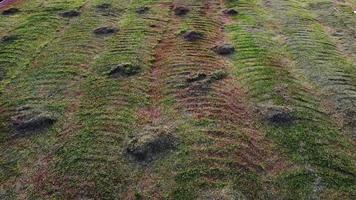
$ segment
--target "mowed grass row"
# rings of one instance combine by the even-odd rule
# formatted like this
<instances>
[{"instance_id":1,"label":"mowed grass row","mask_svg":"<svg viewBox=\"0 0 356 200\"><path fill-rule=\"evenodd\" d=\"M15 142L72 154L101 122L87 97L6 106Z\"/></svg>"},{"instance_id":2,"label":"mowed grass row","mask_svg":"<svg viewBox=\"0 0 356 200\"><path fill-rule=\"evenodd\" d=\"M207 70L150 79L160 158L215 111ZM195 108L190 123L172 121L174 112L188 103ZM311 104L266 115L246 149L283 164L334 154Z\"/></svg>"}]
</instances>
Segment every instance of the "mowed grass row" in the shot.
<instances>
[{"instance_id":1,"label":"mowed grass row","mask_svg":"<svg viewBox=\"0 0 356 200\"><path fill-rule=\"evenodd\" d=\"M19 4L14 5L16 6L12 6L8 7L10 8L15 8L19 10L16 14L11 15L7 15L1 14L0 17L0 37L4 36L19 28L28 20L37 15L43 12L47 12L55 15L59 10L59 12L67 9L75 9L81 7L85 1L83 0L70 0L64 1L60 0L56 0L49 2L44 3L42 0L35 0L31 1L24 1ZM7 10L9 8L6 8L3 10Z\"/></svg>"},{"instance_id":2,"label":"mowed grass row","mask_svg":"<svg viewBox=\"0 0 356 200\"><path fill-rule=\"evenodd\" d=\"M10 124L10 118L16 114L16 109L27 107L27 100L36 98L39 94L39 90L32 90L28 87L36 88L35 83L30 83L23 80L21 76L31 73L35 76L31 71L34 66L34 62L39 54L43 53L49 43L59 37L58 31L68 26L67 21L59 17L58 13L68 9L76 9L83 5L85 1L62 2L58 4L54 0L53 5L48 3L47 7L54 6L58 6L56 10L48 9L43 9L35 5L39 3L34 2L33 7L20 6L19 9L26 8L31 9L26 13L21 12L13 16L1 16L9 18L25 18L11 30L9 30L4 37L11 38L1 42L0 64L2 73L1 90L1 139L1 181L4 185L5 197L16 192L15 190L7 192L7 184L11 185L16 176L19 176L23 167L33 162L32 158L36 155L35 151L41 151L42 149L34 147L42 146L41 142L37 143L30 140L19 141L12 144L12 141L7 140L15 133ZM34 103L37 105L29 105L40 107L46 105L41 103ZM28 97L22 95L31 93ZM47 102L47 107L51 105ZM32 149L30 145L34 145ZM38 84L37 87L42 87Z\"/></svg>"},{"instance_id":3,"label":"mowed grass row","mask_svg":"<svg viewBox=\"0 0 356 200\"><path fill-rule=\"evenodd\" d=\"M200 198L204 199L208 196L218 195L225 188L231 190L232 174L236 172L233 166L234 162L232 158L235 155L227 153L231 148L232 143L236 138L235 132L227 132L228 125L224 124L222 119L225 114L235 116L235 112L228 113L229 111L218 113L215 110L222 109L227 106L223 99L218 96L219 92L215 90L214 86L209 86L197 81L196 85L187 85L186 81L192 77L196 77L200 74L208 75L218 70L226 70L226 65L211 49L219 36L219 25L216 18L208 18L207 13L209 10L204 6L205 1L180 1L191 10L183 17L177 17L168 36L170 47L165 59L166 65L164 68L167 75L166 79L168 90L177 103L178 112L191 118L185 126L190 130L182 133L182 137L178 160L180 164L176 168L175 180L176 184L172 191L172 199L195 199ZM185 41L183 34L189 31L195 31L202 34L202 39L193 42ZM216 15L218 1L210 1L212 15ZM222 83L216 83L218 89ZM203 87L212 87L205 90ZM234 129L232 124L229 129ZM231 138L231 142L227 141Z\"/></svg>"},{"instance_id":4,"label":"mowed grass row","mask_svg":"<svg viewBox=\"0 0 356 200\"><path fill-rule=\"evenodd\" d=\"M283 35L283 23L272 18L273 14L268 3L275 3L280 11L285 8L283 2L243 1L236 2L230 1L229 7L235 7L240 13L227 28L232 40L236 47L238 52L234 58L236 76L246 88L249 88L248 94L253 102L258 105L263 104L290 107L297 119L293 124L281 125L264 124L264 128L267 132L268 137L276 141L289 156L299 167L294 172L282 173L278 182L279 192L283 198L300 199L319 197L329 199L341 198L350 199L354 197L355 166L354 143L350 137L341 131L331 117L327 115L327 109L320 102L321 97L317 87L310 84L309 75L305 75L297 67L311 59L311 48L315 53L317 47L309 44L299 44L298 49L286 45L285 40L291 40L288 34ZM299 24L290 23L290 28L301 28L310 22L301 20ZM330 54L321 55L317 58L327 58L332 63L341 59L338 55L329 59ZM304 68L311 75L315 65L310 64ZM325 44L315 38L309 38L310 43ZM283 19L295 19L285 14ZM304 40L300 38L292 41L299 43ZM311 29L310 31L322 31L319 29ZM326 51L328 49L318 47ZM304 56L296 56L297 53ZM289 8L293 10L293 5ZM298 16L302 15L298 11Z\"/></svg>"},{"instance_id":5,"label":"mowed grass row","mask_svg":"<svg viewBox=\"0 0 356 200\"><path fill-rule=\"evenodd\" d=\"M355 135L355 112L356 104L355 102L356 88L355 66L349 58L347 51L345 53L343 47L331 36L332 32L330 27L318 21L319 17L318 12L313 12L313 7L318 7L321 9L327 9L319 6L328 1L304 1L302 2L292 1L288 3L275 1L275 5L279 5L274 17L277 20L283 25L283 31L287 38L287 45L298 67L303 70L305 75L316 85L322 90L323 96L329 99L334 104L334 108L341 117L345 129L353 135ZM353 28L352 24L356 22L348 19L352 8L350 6L349 9L341 9L337 12L345 13L344 22L349 25L343 27L343 31L348 32L352 32ZM282 16L288 16L288 18L282 18ZM347 35L341 37L347 39ZM351 44L353 39L349 38ZM271 9L274 8L273 3ZM335 20L339 19L335 17Z\"/></svg>"},{"instance_id":6,"label":"mowed grass row","mask_svg":"<svg viewBox=\"0 0 356 200\"><path fill-rule=\"evenodd\" d=\"M44 2L38 1L28 2L20 5L19 12L12 15L0 15L1 19L1 49L1 62L2 80L7 72L9 77L15 76L16 71L23 68L28 65L30 59L34 57L39 50L55 37L57 32L65 27L66 21L62 19L57 15L65 10L77 9L83 5L84 1L54 1L50 3L42 4Z\"/></svg>"},{"instance_id":7,"label":"mowed grass row","mask_svg":"<svg viewBox=\"0 0 356 200\"><path fill-rule=\"evenodd\" d=\"M354 13L356 6L356 2L352 1L338 1L334 2L324 1L316 2L308 1L308 10L314 12L316 17L315 17L320 23L321 27L327 35L329 40L331 40L337 49L339 54L343 54L342 58L347 62L341 61L340 64L352 69L346 71L346 75L344 74L340 74L338 79L335 80L341 85L344 84L346 85L345 89L341 89L346 91L345 96L340 100L342 105L345 101L346 106L356 107L354 100L346 95L346 94L355 94L350 92L350 90L355 91L351 87L346 84L346 80L353 79L353 85L355 85L355 73L356 63L355 65L356 57L356 44L355 40L356 32L356 18L354 17L355 13ZM338 105L337 106L340 110L345 110L346 118L355 118L354 110L345 108L339 108L342 106ZM349 125L351 131L354 135L356 131L355 129L354 120L345 120L345 124Z\"/></svg>"},{"instance_id":8,"label":"mowed grass row","mask_svg":"<svg viewBox=\"0 0 356 200\"><path fill-rule=\"evenodd\" d=\"M167 46L163 59L164 79L167 84L168 95L174 96L173 105L186 120L180 135L180 142L176 163L173 169L177 172L174 176L175 184L170 194L171 199L200 199L213 198L217 199L250 198L273 198L275 194L271 188L275 188L271 183L275 177L269 177L271 165L276 165L278 159L284 160L276 152L270 152L274 147L273 143L265 139L262 133L255 126L248 105L245 101L245 93L234 79L228 59L218 55L211 49L216 45L230 42L225 40L220 17L221 13L220 1L179 1L191 10L184 16L172 16L173 20L167 35L163 41L163 46ZM202 34L202 38L194 41L186 41L183 34L190 31L194 31ZM218 72L227 75L209 83L207 79ZM271 154L276 160L270 159Z\"/></svg>"},{"instance_id":9,"label":"mowed grass row","mask_svg":"<svg viewBox=\"0 0 356 200\"><path fill-rule=\"evenodd\" d=\"M93 86L92 80L97 79L95 74L90 74L98 68L95 59L105 49L112 50L109 46L121 41L116 41L112 39L108 42L106 37L99 37L93 34L93 30L102 26L121 26L126 30L135 24L128 24L123 22L134 21L136 9L143 1L129 7L127 2L112 3L108 1L87 1L84 7L80 10L82 14L74 19L65 19L58 16L59 10L52 11L48 16L44 16L43 20L53 19L53 21L44 21L45 26L53 27L53 32L59 32L54 38L34 55L34 50L25 49L20 52L24 59L27 53L30 57L21 64L17 59L15 64L22 67L11 73L7 73L9 77L6 83L3 96L10 111L10 116L16 114L16 108L25 107L42 112L46 111L58 117L58 123L51 129L40 135L32 135L27 138L22 138L2 144L4 149L2 153L2 181L4 186L9 184L3 197L10 198L17 192L11 183L18 182L25 176L30 179L36 176L39 171L36 160L40 163L42 158L51 156L69 140L69 136L79 134L77 118L72 116L81 106L80 99L82 95L87 93L85 88ZM43 26L40 20L34 20L32 26L27 27L36 31L28 31L28 38L20 43L22 49L24 45L36 47L33 43L45 41L40 36L44 29L52 30ZM44 183L34 183L26 186L22 190L31 190L36 189L47 190L43 188ZM102 92L98 91L99 96L105 93L111 93L105 90L115 89L122 90L115 87L102 88ZM52 2L55 8L61 8L65 1ZM141 49L127 42L119 45L130 47L134 50ZM99 10L98 6L105 4L112 4L107 10ZM138 37L131 35L137 44L142 41L145 35ZM129 11L121 24L119 20L127 9ZM11 135L12 131L8 129L2 136L6 137ZM139 28L133 31L138 33L145 28L141 23ZM80 126L89 126L91 117ZM28 172L25 165L37 166ZM80 7L68 7L62 11L74 10ZM99 104L105 104L108 100L104 98ZM64 23L61 28L55 23ZM109 79L103 72L100 76ZM133 55L131 60L135 61L137 56ZM60 164L63 170L69 169ZM117 60L123 63L128 60ZM74 2L66 2L74 6ZM9 143L14 143L9 149ZM84 108L82 113L88 112ZM98 88L103 87L99 83ZM73 165L71 169L77 169ZM54 172L59 168L53 168ZM122 98L117 95L116 99ZM52 32L47 32L50 36ZM26 65L21 65L27 61ZM114 66L104 66L109 68ZM111 83L116 81L111 79ZM73 139L73 143L77 141Z\"/></svg>"},{"instance_id":10,"label":"mowed grass row","mask_svg":"<svg viewBox=\"0 0 356 200\"><path fill-rule=\"evenodd\" d=\"M94 62L89 65L90 74L84 81L82 87L82 100L76 116L76 123L80 128L69 129L70 138L54 156L51 171L44 183L42 190L44 196L69 199L79 196L83 198L100 198L107 199L124 198L129 194L128 189L132 182L137 183L142 169L138 167L136 163L131 163L126 157L124 149L129 135L135 135L139 131L137 110L148 105L150 101L148 93L150 80L149 73L153 60L154 48L160 38L160 30L151 27L152 23L161 27L165 24L164 17L167 10L162 10L159 5L151 1L138 1L125 4L127 10L113 26L119 28L118 32L107 39L104 51L97 55ZM107 74L119 65L125 63L139 67L139 73L126 77L112 77ZM137 10L145 6L150 7L146 14L138 14ZM58 191L57 193L52 195L52 191ZM57 179L62 181L52 182ZM112 4L117 5L113 0Z\"/></svg>"},{"instance_id":11,"label":"mowed grass row","mask_svg":"<svg viewBox=\"0 0 356 200\"><path fill-rule=\"evenodd\" d=\"M4 93L7 86L11 81L29 67L34 59L35 59L44 47L63 32L59 32L66 27L66 20L60 18L58 14L66 9L76 9L83 5L84 1L76 1L76 3L73 2L61 3L56 10L42 8L34 6L34 10L28 14L20 12L12 16L0 16L3 18L23 18L23 22L19 23L12 30L1 32L2 34L0 60L0 71L1 77L0 92ZM1 106L8 109L11 105L6 105L12 102L5 96L7 95L2 95ZM0 27L8 27L5 24ZM3 125L1 129L5 128ZM0 137L3 138L5 134ZM47 7L50 7L50 3ZM22 7L19 8L21 11Z\"/></svg>"},{"instance_id":12,"label":"mowed grass row","mask_svg":"<svg viewBox=\"0 0 356 200\"><path fill-rule=\"evenodd\" d=\"M354 12L356 5L355 1L315 1L307 1L308 5L307 9L315 14L316 19L322 24L323 28L327 33L334 41L337 46L338 50L342 51L349 58L347 59L353 60L353 64L355 61L356 46L355 42L356 28L355 29L356 20L354 16Z\"/></svg>"}]
</instances>

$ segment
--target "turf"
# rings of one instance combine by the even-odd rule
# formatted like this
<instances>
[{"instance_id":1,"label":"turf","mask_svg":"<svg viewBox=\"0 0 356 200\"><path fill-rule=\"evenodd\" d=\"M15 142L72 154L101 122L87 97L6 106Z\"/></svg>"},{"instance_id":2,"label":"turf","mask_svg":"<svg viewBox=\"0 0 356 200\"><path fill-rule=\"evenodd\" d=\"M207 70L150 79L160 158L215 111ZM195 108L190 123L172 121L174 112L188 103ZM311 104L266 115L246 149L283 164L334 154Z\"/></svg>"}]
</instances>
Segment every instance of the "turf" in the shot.
<instances>
[{"instance_id":1,"label":"turf","mask_svg":"<svg viewBox=\"0 0 356 200\"><path fill-rule=\"evenodd\" d=\"M225 199L356 199L356 156L355 152L356 114L355 15L356 3L351 0L338 1L316 0L87 0L25 0L11 1L3 0L0 6L0 199ZM217 55L214 46L228 43L235 48L231 55ZM189 11L181 16L175 15L175 8L184 7ZM134 143L141 154L132 154L127 147ZM235 16L227 14L224 9L234 9L238 12ZM95 30L104 27L110 31L100 35ZM63 15L69 11L76 11L74 16ZM189 34L196 33L199 37L191 40ZM18 8L17 12L6 14L12 8Z\"/></svg>"}]
</instances>

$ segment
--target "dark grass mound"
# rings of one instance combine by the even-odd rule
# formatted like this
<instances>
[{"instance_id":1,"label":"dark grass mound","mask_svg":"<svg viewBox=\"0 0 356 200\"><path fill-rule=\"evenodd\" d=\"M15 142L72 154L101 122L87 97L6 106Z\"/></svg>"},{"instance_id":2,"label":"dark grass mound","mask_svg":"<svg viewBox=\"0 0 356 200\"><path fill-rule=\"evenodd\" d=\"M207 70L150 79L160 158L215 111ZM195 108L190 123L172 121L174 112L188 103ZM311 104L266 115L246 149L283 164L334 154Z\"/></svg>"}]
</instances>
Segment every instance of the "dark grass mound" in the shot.
<instances>
[{"instance_id":1,"label":"dark grass mound","mask_svg":"<svg viewBox=\"0 0 356 200\"><path fill-rule=\"evenodd\" d=\"M202 32L190 30L183 33L183 38L186 40L191 42L203 39L204 38L204 34Z\"/></svg>"},{"instance_id":2,"label":"dark grass mound","mask_svg":"<svg viewBox=\"0 0 356 200\"><path fill-rule=\"evenodd\" d=\"M225 71L221 70L218 70L210 74L208 74L201 72L197 72L199 73L189 75L186 79L186 83L181 87L185 88L189 88L191 90L192 94L193 95L197 95L201 93L202 92L208 92L211 88L212 84L218 81L225 79L228 75L229 74Z\"/></svg>"},{"instance_id":3,"label":"dark grass mound","mask_svg":"<svg viewBox=\"0 0 356 200\"><path fill-rule=\"evenodd\" d=\"M143 132L139 133L130 140L127 145L126 150L127 155L136 161L142 164L147 164L151 162L155 159L167 152L168 152L176 147L178 143L177 138L170 131L167 127L146 127Z\"/></svg>"},{"instance_id":4,"label":"dark grass mound","mask_svg":"<svg viewBox=\"0 0 356 200\"><path fill-rule=\"evenodd\" d=\"M268 123L278 125L291 125L296 119L297 118L293 116L293 112L291 108L281 106L265 105L261 105L258 107L258 111L262 117L264 121L265 121Z\"/></svg>"},{"instance_id":5,"label":"dark grass mound","mask_svg":"<svg viewBox=\"0 0 356 200\"><path fill-rule=\"evenodd\" d=\"M112 5L108 3L102 3L104 4L97 5L96 8L100 10L106 10L112 8Z\"/></svg>"},{"instance_id":6,"label":"dark grass mound","mask_svg":"<svg viewBox=\"0 0 356 200\"><path fill-rule=\"evenodd\" d=\"M149 7L145 6L143 7L141 7L136 10L136 13L140 14L144 14L148 12L149 11Z\"/></svg>"},{"instance_id":7,"label":"dark grass mound","mask_svg":"<svg viewBox=\"0 0 356 200\"><path fill-rule=\"evenodd\" d=\"M96 29L92 32L96 35L101 36L109 36L117 32L118 30L118 28L114 27L101 27Z\"/></svg>"},{"instance_id":8,"label":"dark grass mound","mask_svg":"<svg viewBox=\"0 0 356 200\"><path fill-rule=\"evenodd\" d=\"M69 11L63 12L59 14L61 17L67 18L71 18L80 16L81 13L77 11L73 10Z\"/></svg>"},{"instance_id":9,"label":"dark grass mound","mask_svg":"<svg viewBox=\"0 0 356 200\"><path fill-rule=\"evenodd\" d=\"M213 51L220 55L229 55L235 52L235 47L230 44L221 44L223 45L218 45L214 47L213 46Z\"/></svg>"},{"instance_id":10,"label":"dark grass mound","mask_svg":"<svg viewBox=\"0 0 356 200\"><path fill-rule=\"evenodd\" d=\"M114 67L108 74L111 77L116 78L123 77L127 77L132 76L137 74L141 71L141 67L137 65L135 65L128 63L124 63L126 64L120 64Z\"/></svg>"},{"instance_id":11,"label":"dark grass mound","mask_svg":"<svg viewBox=\"0 0 356 200\"><path fill-rule=\"evenodd\" d=\"M20 9L16 8L10 8L8 9L7 9L3 11L2 10L2 15L7 16L9 16L17 14L20 12Z\"/></svg>"},{"instance_id":12,"label":"dark grass mound","mask_svg":"<svg viewBox=\"0 0 356 200\"><path fill-rule=\"evenodd\" d=\"M16 134L13 136L20 136L29 134L44 130L52 126L57 120L56 118L49 114L44 113L34 114L26 113L28 114L17 115L19 116L12 117L12 124L15 130L16 130Z\"/></svg>"},{"instance_id":13,"label":"dark grass mound","mask_svg":"<svg viewBox=\"0 0 356 200\"><path fill-rule=\"evenodd\" d=\"M187 6L176 4L177 5L173 5L172 8L172 9L175 14L175 15L180 16L186 15L190 10Z\"/></svg>"},{"instance_id":14,"label":"dark grass mound","mask_svg":"<svg viewBox=\"0 0 356 200\"><path fill-rule=\"evenodd\" d=\"M232 8L227 9L223 10L223 13L227 15L232 16L238 15L238 11Z\"/></svg>"},{"instance_id":15,"label":"dark grass mound","mask_svg":"<svg viewBox=\"0 0 356 200\"><path fill-rule=\"evenodd\" d=\"M11 43L12 42L16 41L19 37L16 35L10 35L6 36L3 36L0 40L0 45L3 44Z\"/></svg>"},{"instance_id":16,"label":"dark grass mound","mask_svg":"<svg viewBox=\"0 0 356 200\"><path fill-rule=\"evenodd\" d=\"M207 75L203 73L198 73L196 74L195 74L187 78L186 81L189 83L198 82L196 81L201 81L207 78Z\"/></svg>"}]
</instances>

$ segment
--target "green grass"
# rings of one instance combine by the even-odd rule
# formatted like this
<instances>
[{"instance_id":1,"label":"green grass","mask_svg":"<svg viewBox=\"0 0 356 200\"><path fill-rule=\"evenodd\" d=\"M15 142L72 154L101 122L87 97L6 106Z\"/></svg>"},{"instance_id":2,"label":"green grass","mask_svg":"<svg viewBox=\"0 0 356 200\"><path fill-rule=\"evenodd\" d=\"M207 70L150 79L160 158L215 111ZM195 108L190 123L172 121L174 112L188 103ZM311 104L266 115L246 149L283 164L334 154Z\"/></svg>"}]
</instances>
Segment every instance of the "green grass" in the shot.
<instances>
[{"instance_id":1,"label":"green grass","mask_svg":"<svg viewBox=\"0 0 356 200\"><path fill-rule=\"evenodd\" d=\"M0 36L16 36L15 40L0 44L0 74L4 75L0 83L0 199L69 199L80 198L113 199L204 199L208 197L254 199L354 199L356 195L355 141L352 137L355 83L352 45L346 44L352 36L355 22L349 13L354 3L350 1L333 4L324 0L313 1L251 0L228 0L224 6L219 1L187 0L180 1L191 9L186 16L175 16L169 7L173 1L135 0L56 0L52 1L32 0L17 4L21 12L12 16L0 16ZM127 158L125 148L130 138L136 136L147 127L171 126L179 144L176 148L161 155L149 165L143 165ZM11 118L22 113L16 109L29 106L28 112L48 112L59 119L50 129L21 137L11 138L15 131L11 123ZM268 123L254 111L264 105L287 106L297 119L293 124L275 125ZM198 73L213 74L217 72L229 73L227 77L213 81L205 93L186 83L190 75ZM114 78L107 75L116 65L129 63L140 67L140 72L134 76ZM216 56L211 48L219 42L233 43L237 53L227 57ZM185 42L180 32L194 29L204 34L203 41ZM103 26L117 27L119 32L106 36L96 36L92 30ZM57 13L69 10L79 10L81 15L72 19L62 18ZM236 17L221 16L222 7L235 8L240 12ZM99 11L97 5L111 4L110 12ZM135 11L144 5L150 8L144 15ZM271 165L280 165L281 169L270 169ZM222 18L230 18L225 25ZM328 30L335 30L338 34L333 34ZM348 120L343 114L351 116Z\"/></svg>"},{"instance_id":2,"label":"green grass","mask_svg":"<svg viewBox=\"0 0 356 200\"><path fill-rule=\"evenodd\" d=\"M350 200L354 194L353 187L355 171L352 150L353 142L343 137L341 132L327 115L326 110L313 96L318 87L306 88L310 84L306 77L313 79L313 73L323 76L327 76L325 67L329 65L334 67L336 62L340 62L341 57L336 53L334 58L328 55L326 63L320 63L320 69L316 73L310 70L318 69L317 60L323 56L318 54L313 57L315 53L332 51L331 46L322 30L317 26L311 29L315 37L304 41L309 42L318 41L317 45L323 47L314 47L300 39L293 40L292 35L290 45L270 41L279 34L268 26L274 23L278 24L278 19L272 19L273 13L263 9L260 1L241 1L235 5L241 5L240 14L236 19L236 23L230 25L228 31L232 40L236 46L238 54L234 58L236 75L246 87L251 98L255 104L265 103L279 105L286 105L292 107L298 112L294 114L302 118L295 125L286 127L264 126L268 136L277 142L288 153L290 158L304 168L313 169L313 173L297 172L302 174L296 176L287 174L282 176L287 177L287 181L283 178L277 181L277 185L286 187L285 199L303 199L308 198L308 194L312 194L313 180L312 175L320 177L326 188L348 193ZM274 60L281 58L296 59L296 64L291 66L274 64ZM279 86L286 86L287 99L279 95L275 89ZM295 76L297 67L305 68L307 77ZM291 13L297 12L298 17L302 18L304 12L297 11L291 9ZM287 27L284 36L288 37L293 34ZM290 29L296 29L301 27L291 25ZM265 25L258 26L263 20ZM326 42L320 41L321 35ZM317 84L322 84L322 80L318 80ZM315 62L307 67L308 62ZM257 27L257 32L252 30ZM256 15L250 14L255 11ZM339 150L335 151L336 145ZM343 70L339 66L338 70Z\"/></svg>"}]
</instances>

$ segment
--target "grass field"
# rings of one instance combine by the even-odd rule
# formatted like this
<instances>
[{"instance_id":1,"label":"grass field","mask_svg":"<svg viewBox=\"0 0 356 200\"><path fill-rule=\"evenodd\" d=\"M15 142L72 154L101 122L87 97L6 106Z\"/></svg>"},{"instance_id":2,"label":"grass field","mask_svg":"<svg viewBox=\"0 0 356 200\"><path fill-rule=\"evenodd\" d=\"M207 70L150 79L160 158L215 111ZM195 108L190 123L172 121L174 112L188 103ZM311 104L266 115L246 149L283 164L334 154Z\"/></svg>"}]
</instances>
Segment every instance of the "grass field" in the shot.
<instances>
[{"instance_id":1,"label":"grass field","mask_svg":"<svg viewBox=\"0 0 356 200\"><path fill-rule=\"evenodd\" d=\"M304 199L356 200L356 14L356 2L351 0L18 0L0 0L0 199L171 199L231 200Z\"/></svg>"}]
</instances>

